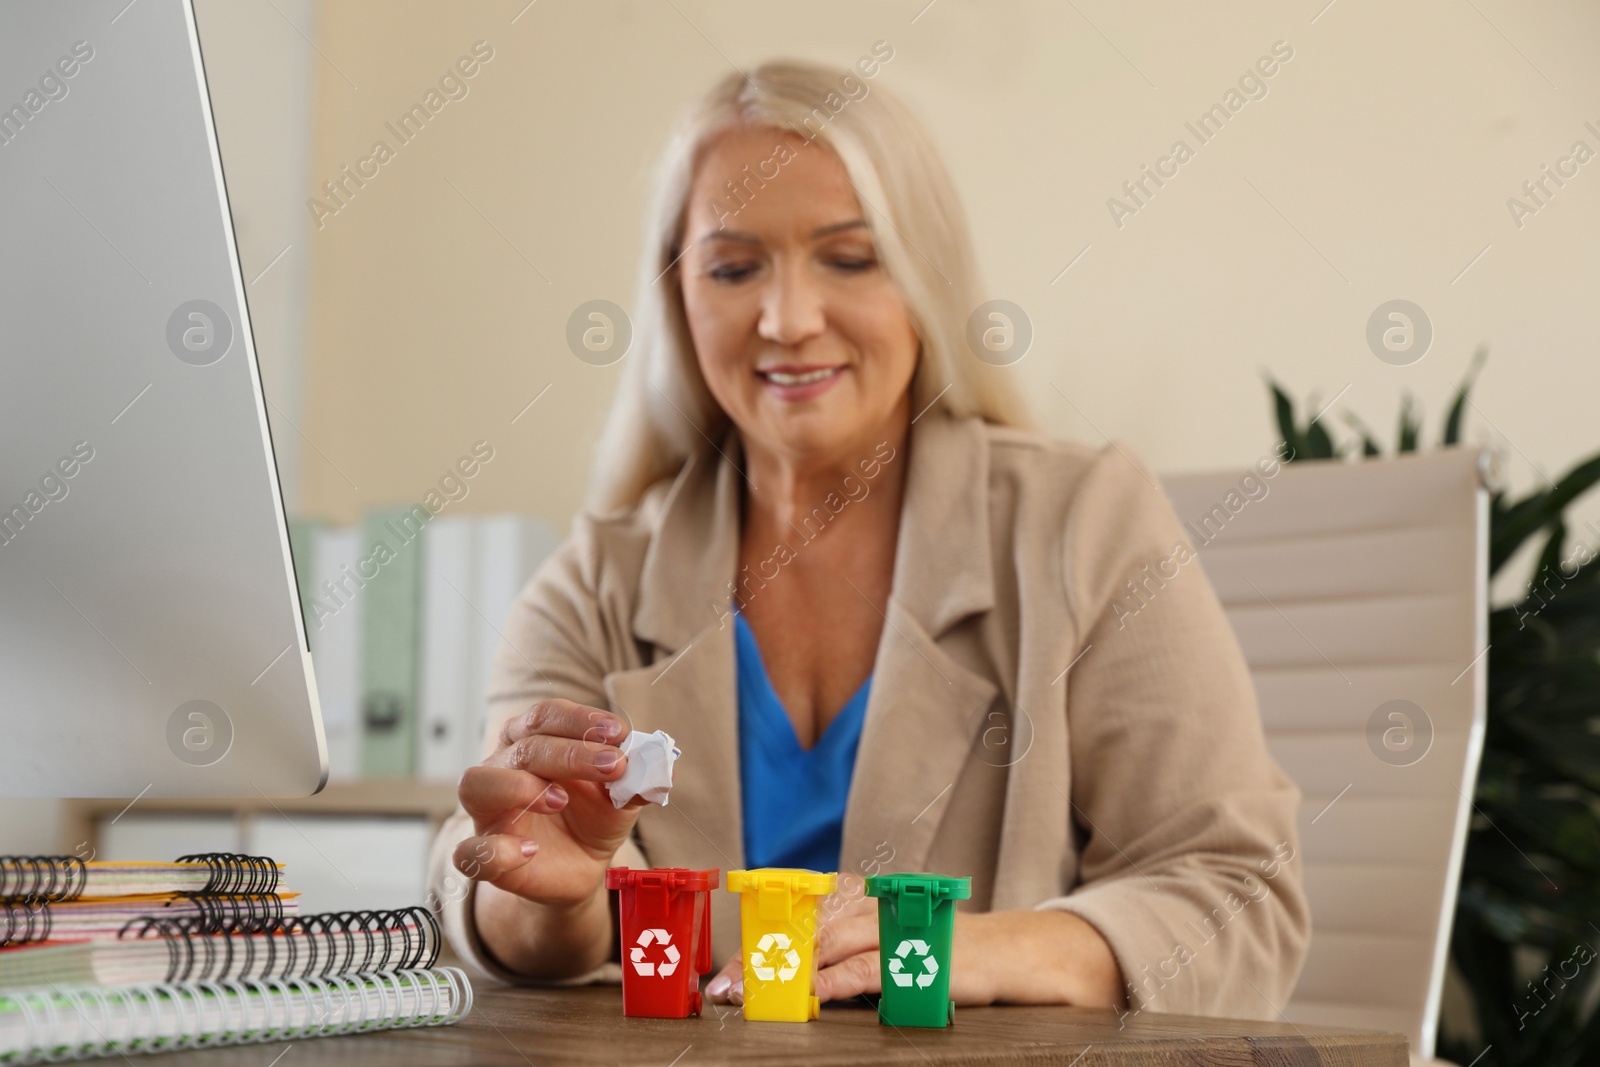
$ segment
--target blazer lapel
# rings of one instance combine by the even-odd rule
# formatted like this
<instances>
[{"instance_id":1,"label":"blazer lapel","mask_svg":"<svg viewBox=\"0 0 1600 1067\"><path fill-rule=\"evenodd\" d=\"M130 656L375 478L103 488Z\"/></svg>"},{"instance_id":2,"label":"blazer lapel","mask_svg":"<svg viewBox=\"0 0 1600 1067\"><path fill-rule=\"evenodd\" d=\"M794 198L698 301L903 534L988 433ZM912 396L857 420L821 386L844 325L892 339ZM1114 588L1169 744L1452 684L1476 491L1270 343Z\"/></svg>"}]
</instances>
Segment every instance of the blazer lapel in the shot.
<instances>
[{"instance_id":1,"label":"blazer lapel","mask_svg":"<svg viewBox=\"0 0 1600 1067\"><path fill-rule=\"evenodd\" d=\"M875 666L844 826L839 870L864 875L896 870L919 871L948 806L951 790L976 741L979 728L998 687L954 660L899 603L891 599Z\"/></svg>"},{"instance_id":2,"label":"blazer lapel","mask_svg":"<svg viewBox=\"0 0 1600 1067\"><path fill-rule=\"evenodd\" d=\"M920 870L947 807L952 789L999 687L955 658L938 640L961 620L993 608L994 596L988 517L988 458L986 437L976 421L931 416L913 427L892 590L876 660L843 832L840 870L868 875L883 870Z\"/></svg>"}]
</instances>

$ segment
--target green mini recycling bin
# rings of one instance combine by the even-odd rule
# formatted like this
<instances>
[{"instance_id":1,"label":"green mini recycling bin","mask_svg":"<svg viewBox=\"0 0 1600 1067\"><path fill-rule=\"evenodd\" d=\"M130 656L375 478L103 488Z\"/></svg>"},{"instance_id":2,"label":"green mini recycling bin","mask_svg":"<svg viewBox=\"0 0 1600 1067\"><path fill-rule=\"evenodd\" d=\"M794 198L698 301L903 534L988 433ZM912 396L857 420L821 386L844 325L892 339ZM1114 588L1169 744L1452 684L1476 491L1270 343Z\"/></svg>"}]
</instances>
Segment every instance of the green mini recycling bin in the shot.
<instances>
[{"instance_id":1,"label":"green mini recycling bin","mask_svg":"<svg viewBox=\"0 0 1600 1067\"><path fill-rule=\"evenodd\" d=\"M954 1008L949 996L955 901L971 897L971 878L916 873L866 877L866 894L879 900L881 992L878 1011L881 1023L901 1027L945 1027L953 1021Z\"/></svg>"}]
</instances>

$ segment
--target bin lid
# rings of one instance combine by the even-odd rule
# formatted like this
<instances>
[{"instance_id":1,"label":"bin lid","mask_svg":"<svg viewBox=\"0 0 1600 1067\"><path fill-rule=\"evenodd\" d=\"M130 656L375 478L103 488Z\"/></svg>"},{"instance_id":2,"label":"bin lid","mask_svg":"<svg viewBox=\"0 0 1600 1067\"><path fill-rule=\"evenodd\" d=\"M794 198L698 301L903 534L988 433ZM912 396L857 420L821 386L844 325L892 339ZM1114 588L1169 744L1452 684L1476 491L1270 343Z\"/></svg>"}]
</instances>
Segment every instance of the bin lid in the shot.
<instances>
[{"instance_id":1,"label":"bin lid","mask_svg":"<svg viewBox=\"0 0 1600 1067\"><path fill-rule=\"evenodd\" d=\"M753 899L759 919L770 922L787 922L792 920L800 899L807 896L825 896L837 889L837 874L785 868L759 868L757 869L728 871L728 891L750 895Z\"/></svg>"},{"instance_id":2,"label":"bin lid","mask_svg":"<svg viewBox=\"0 0 1600 1067\"><path fill-rule=\"evenodd\" d=\"M798 895L828 895L837 889L837 873L822 873L804 869L776 868L758 868L747 870L728 870L727 889L732 892L756 891L760 889L781 887L791 893Z\"/></svg>"},{"instance_id":3,"label":"bin lid","mask_svg":"<svg viewBox=\"0 0 1600 1067\"><path fill-rule=\"evenodd\" d=\"M919 873L892 874L865 878L867 896L893 900L898 922L903 927L919 928L929 926L933 921L935 911L939 905L951 901L971 898L971 878Z\"/></svg>"},{"instance_id":4,"label":"bin lid","mask_svg":"<svg viewBox=\"0 0 1600 1067\"><path fill-rule=\"evenodd\" d=\"M642 869L617 867L607 869L605 880L607 889L648 886L695 891L705 891L717 888L720 881L721 869L700 870L675 867Z\"/></svg>"},{"instance_id":5,"label":"bin lid","mask_svg":"<svg viewBox=\"0 0 1600 1067\"><path fill-rule=\"evenodd\" d=\"M971 895L971 878L922 873L897 873L888 875L869 876L865 879L866 895L874 897L883 897L902 894L908 890L914 893L924 893L935 902L969 899Z\"/></svg>"}]
</instances>

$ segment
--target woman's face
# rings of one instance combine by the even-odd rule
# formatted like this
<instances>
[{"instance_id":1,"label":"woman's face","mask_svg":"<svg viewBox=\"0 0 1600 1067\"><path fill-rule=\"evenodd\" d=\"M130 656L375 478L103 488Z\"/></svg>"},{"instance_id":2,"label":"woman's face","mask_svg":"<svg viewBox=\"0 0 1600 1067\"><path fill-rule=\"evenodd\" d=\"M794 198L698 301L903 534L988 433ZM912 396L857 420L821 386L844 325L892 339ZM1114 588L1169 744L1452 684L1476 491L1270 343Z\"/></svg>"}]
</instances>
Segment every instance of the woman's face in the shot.
<instances>
[{"instance_id":1,"label":"woman's face","mask_svg":"<svg viewBox=\"0 0 1600 1067\"><path fill-rule=\"evenodd\" d=\"M842 163L827 146L772 128L746 128L726 132L706 147L693 178L686 215L685 252L678 263L686 313L700 368L713 396L737 425L747 443L794 460L848 461L851 450L869 449L909 404L909 386L920 350L917 334L900 291L878 260L871 233ZM728 181L738 189L743 202L728 191Z\"/></svg>"}]
</instances>

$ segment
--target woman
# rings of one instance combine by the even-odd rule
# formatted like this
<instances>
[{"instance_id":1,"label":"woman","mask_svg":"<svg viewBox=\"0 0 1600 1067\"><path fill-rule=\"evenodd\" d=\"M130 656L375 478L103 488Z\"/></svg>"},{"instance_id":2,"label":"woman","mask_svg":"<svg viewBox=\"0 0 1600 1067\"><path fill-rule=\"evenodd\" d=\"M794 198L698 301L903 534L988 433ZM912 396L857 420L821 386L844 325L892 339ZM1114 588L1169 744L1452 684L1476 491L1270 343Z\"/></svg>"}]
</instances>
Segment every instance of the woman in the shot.
<instances>
[{"instance_id":1,"label":"woman","mask_svg":"<svg viewBox=\"0 0 1600 1067\"><path fill-rule=\"evenodd\" d=\"M819 935L817 993L826 1001L878 990L877 924L860 878L903 869L971 876L974 892L956 918L952 994L959 1003L1034 1002L1271 1017L1292 991L1309 927L1294 847L1297 791L1266 754L1250 679L1226 620L1198 565L1153 582L1144 565L1193 555L1151 472L1123 445L1093 449L1029 432L1009 369L987 365L963 344L979 291L963 214L946 171L916 118L886 92L842 71L786 61L726 79L683 119L662 160L639 282L637 347L609 420L589 513L524 591L507 623L492 690L487 759L460 780L461 810L440 832L430 880L454 946L473 966L509 982L585 981L617 975L618 948L602 872L607 866L803 866L842 873ZM665 728L682 750L668 807L613 807L603 786L623 773L622 736ZM715 893L714 952L728 966L706 986L711 999L739 1001L737 900Z\"/></svg>"}]
</instances>

